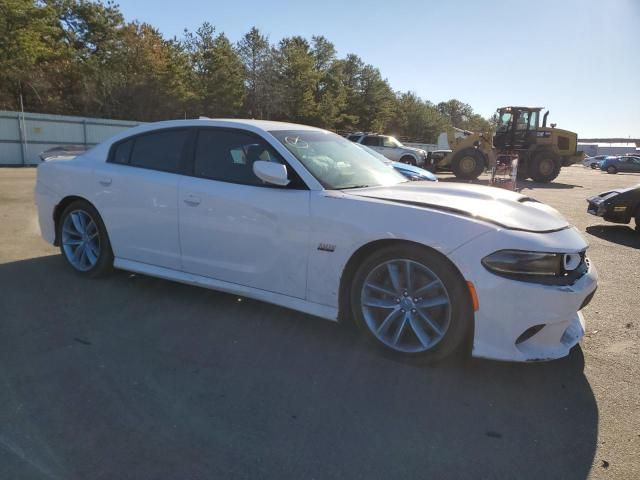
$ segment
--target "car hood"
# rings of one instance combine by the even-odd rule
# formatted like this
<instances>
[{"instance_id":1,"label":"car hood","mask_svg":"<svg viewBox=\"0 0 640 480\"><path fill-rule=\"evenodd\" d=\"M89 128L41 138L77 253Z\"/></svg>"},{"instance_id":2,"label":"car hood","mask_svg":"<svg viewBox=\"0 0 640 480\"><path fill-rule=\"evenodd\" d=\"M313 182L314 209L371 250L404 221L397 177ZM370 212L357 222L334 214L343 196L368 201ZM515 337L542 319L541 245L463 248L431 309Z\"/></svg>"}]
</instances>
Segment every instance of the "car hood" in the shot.
<instances>
[{"instance_id":1,"label":"car hood","mask_svg":"<svg viewBox=\"0 0 640 480\"><path fill-rule=\"evenodd\" d=\"M409 172L411 175L418 176L423 179L433 181L437 181L437 177L432 173L419 167L418 167L400 162L389 162L396 170L400 170L405 172Z\"/></svg>"},{"instance_id":2,"label":"car hood","mask_svg":"<svg viewBox=\"0 0 640 480\"><path fill-rule=\"evenodd\" d=\"M403 145L401 148L405 150L406 150L418 153L426 152L425 150L420 148Z\"/></svg>"},{"instance_id":3,"label":"car hood","mask_svg":"<svg viewBox=\"0 0 640 480\"><path fill-rule=\"evenodd\" d=\"M446 211L484 221L508 229L535 232L549 232L561 230L570 227L567 221L553 208L526 196L503 189L476 185L438 182L408 182L389 187L373 187L344 191L348 195L362 197L437 210Z\"/></svg>"}]
</instances>

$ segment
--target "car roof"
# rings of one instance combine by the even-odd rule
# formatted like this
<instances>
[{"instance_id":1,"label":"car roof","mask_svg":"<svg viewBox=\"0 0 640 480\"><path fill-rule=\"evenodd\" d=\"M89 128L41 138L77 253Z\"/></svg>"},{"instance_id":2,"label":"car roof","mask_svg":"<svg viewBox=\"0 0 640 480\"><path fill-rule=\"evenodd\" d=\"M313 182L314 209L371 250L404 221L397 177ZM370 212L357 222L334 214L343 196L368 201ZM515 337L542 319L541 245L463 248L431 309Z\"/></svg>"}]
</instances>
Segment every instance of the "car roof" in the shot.
<instances>
[{"instance_id":1,"label":"car roof","mask_svg":"<svg viewBox=\"0 0 640 480\"><path fill-rule=\"evenodd\" d=\"M223 118L217 119L202 117L198 119L171 120L140 124L140 125L120 131L112 137L99 144L91 150L92 153L91 158L106 158L108 152L111 146L118 141L140 134L169 128L192 127L206 127L239 128L256 133L261 134L281 130L303 130L324 132L331 133L326 130L311 126L292 123L265 120L243 119L229 119Z\"/></svg>"}]
</instances>

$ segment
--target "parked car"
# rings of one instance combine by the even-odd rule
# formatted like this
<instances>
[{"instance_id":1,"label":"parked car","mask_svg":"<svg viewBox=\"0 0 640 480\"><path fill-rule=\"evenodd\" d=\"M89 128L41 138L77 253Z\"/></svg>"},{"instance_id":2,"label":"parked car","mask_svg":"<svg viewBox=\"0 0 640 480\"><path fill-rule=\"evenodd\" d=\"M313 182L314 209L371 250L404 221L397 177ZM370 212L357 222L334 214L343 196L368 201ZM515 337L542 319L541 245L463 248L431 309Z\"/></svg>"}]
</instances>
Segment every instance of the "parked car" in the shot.
<instances>
[{"instance_id":1,"label":"parked car","mask_svg":"<svg viewBox=\"0 0 640 480\"><path fill-rule=\"evenodd\" d=\"M583 161L583 165L586 167L591 167L589 168L595 169L599 167L599 163L607 158L611 157L607 155L598 155L596 156L590 157L586 157Z\"/></svg>"},{"instance_id":2,"label":"parked car","mask_svg":"<svg viewBox=\"0 0 640 480\"><path fill-rule=\"evenodd\" d=\"M362 144L369 147L391 160L421 167L425 166L427 155L426 151L418 148L410 147L404 145L392 136L367 133L354 133L347 136L350 141Z\"/></svg>"},{"instance_id":3,"label":"parked car","mask_svg":"<svg viewBox=\"0 0 640 480\"><path fill-rule=\"evenodd\" d=\"M418 181L426 180L427 181L438 181L436 175L429 171L409 164L398 162L393 162L369 147L358 143L356 143L357 146L374 156L387 165L393 168L407 178L411 180Z\"/></svg>"},{"instance_id":4,"label":"parked car","mask_svg":"<svg viewBox=\"0 0 640 480\"><path fill-rule=\"evenodd\" d=\"M584 334L584 319L580 311L589 301L596 288L597 273L586 257L587 242L555 209L517 193L478 185L410 181L341 136L317 128L286 123L252 120L172 120L146 124L124 131L73 159L42 162L38 168L35 194L42 237L57 246L70 268L85 278L106 274L112 267L250 297L335 321L354 321L369 340L399 355L431 361L468 347L478 357L518 361L547 360L565 356Z\"/></svg>"},{"instance_id":5,"label":"parked car","mask_svg":"<svg viewBox=\"0 0 640 480\"><path fill-rule=\"evenodd\" d=\"M615 174L619 172L640 172L640 157L625 155L624 156L614 157L610 157L600 162L600 169L610 174Z\"/></svg>"},{"instance_id":6,"label":"parked car","mask_svg":"<svg viewBox=\"0 0 640 480\"><path fill-rule=\"evenodd\" d=\"M636 230L640 231L640 185L633 187L603 192L596 196L587 199L588 205L587 211L591 214L602 217L609 222L626 224L630 223L631 219L635 219L635 226Z\"/></svg>"}]
</instances>

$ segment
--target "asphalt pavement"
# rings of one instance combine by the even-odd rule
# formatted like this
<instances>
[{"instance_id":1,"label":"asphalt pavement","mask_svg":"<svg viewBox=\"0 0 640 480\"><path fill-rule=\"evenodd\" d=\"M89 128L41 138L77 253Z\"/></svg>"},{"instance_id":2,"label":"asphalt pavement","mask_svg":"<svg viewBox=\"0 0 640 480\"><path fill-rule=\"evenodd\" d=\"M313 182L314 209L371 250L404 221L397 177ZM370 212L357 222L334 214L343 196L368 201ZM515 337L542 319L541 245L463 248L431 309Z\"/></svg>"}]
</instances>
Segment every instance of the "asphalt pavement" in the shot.
<instances>
[{"instance_id":1,"label":"asphalt pavement","mask_svg":"<svg viewBox=\"0 0 640 480\"><path fill-rule=\"evenodd\" d=\"M70 271L55 248L40 240L33 197L35 169L0 169L0 479L317 479L510 478L527 479L640 478L640 319L640 237L630 227L611 225L586 213L586 197L614 187L640 184L640 174L609 175L576 166L564 169L555 183L544 185L523 182L523 192L560 210L592 244L588 254L600 273L600 288L585 312L588 334L568 358L546 363L520 364L458 358L426 368L390 359L361 341L357 334L334 323L248 299L120 271L100 280L83 280Z\"/></svg>"}]
</instances>

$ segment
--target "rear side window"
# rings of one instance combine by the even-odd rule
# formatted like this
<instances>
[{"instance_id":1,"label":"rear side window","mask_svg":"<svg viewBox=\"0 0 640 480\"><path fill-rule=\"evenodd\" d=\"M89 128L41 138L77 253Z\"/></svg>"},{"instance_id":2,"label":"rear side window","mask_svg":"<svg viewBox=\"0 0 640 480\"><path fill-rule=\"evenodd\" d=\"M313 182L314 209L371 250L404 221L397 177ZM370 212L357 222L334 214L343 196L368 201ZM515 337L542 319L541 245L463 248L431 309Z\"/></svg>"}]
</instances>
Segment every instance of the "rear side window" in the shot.
<instances>
[{"instance_id":1,"label":"rear side window","mask_svg":"<svg viewBox=\"0 0 640 480\"><path fill-rule=\"evenodd\" d=\"M359 140L360 136L361 135L351 135L347 137L349 141L356 142Z\"/></svg>"},{"instance_id":2,"label":"rear side window","mask_svg":"<svg viewBox=\"0 0 640 480\"><path fill-rule=\"evenodd\" d=\"M130 164L139 167L176 173L180 171L182 157L186 144L189 135L187 130L168 130L143 135L135 137L133 147L131 154Z\"/></svg>"},{"instance_id":3,"label":"rear side window","mask_svg":"<svg viewBox=\"0 0 640 480\"><path fill-rule=\"evenodd\" d=\"M133 139L130 139L117 145L115 149L111 160L113 163L124 164L128 164L130 156L133 143Z\"/></svg>"},{"instance_id":4,"label":"rear side window","mask_svg":"<svg viewBox=\"0 0 640 480\"><path fill-rule=\"evenodd\" d=\"M364 138L364 139L361 143L368 146L380 146L382 142L381 143L381 138L372 136L369 136Z\"/></svg>"}]
</instances>

